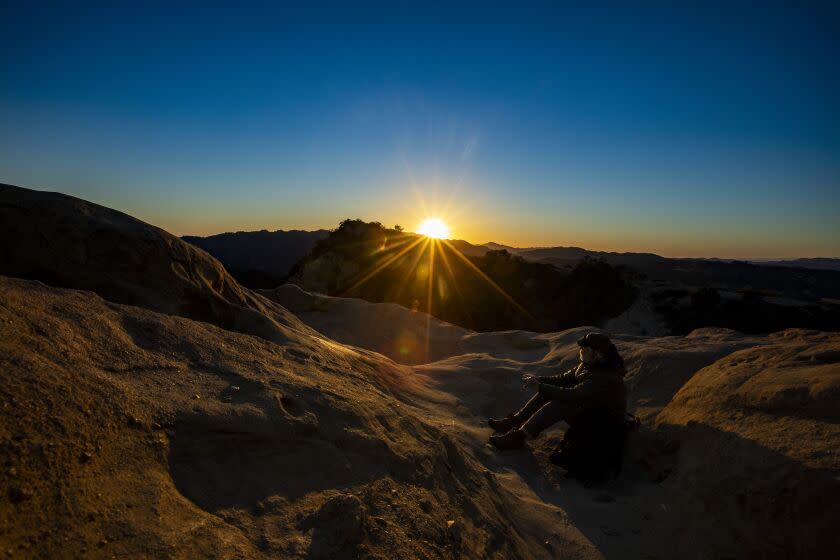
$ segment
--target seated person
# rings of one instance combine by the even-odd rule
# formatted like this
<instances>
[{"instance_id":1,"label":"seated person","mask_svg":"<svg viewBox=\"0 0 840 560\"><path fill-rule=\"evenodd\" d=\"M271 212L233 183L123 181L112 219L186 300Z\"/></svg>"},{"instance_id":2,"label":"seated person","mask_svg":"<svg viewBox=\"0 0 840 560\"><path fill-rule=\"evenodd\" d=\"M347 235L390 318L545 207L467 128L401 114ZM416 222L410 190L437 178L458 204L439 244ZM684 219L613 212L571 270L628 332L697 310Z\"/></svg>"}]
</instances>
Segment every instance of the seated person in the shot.
<instances>
[{"instance_id":1,"label":"seated person","mask_svg":"<svg viewBox=\"0 0 840 560\"><path fill-rule=\"evenodd\" d=\"M599 333L591 333L578 340L580 364L560 375L538 377L530 374L523 375L525 385L538 383L538 392L519 411L501 419L490 419L488 423L498 434L491 436L490 442L499 449L514 449L522 447L527 437L536 438L542 431L561 420L571 424L582 411L595 409L605 413L607 417L614 416L617 422L623 422L626 411L626 390L623 379L626 372L623 361L616 348L606 335Z\"/></svg>"}]
</instances>

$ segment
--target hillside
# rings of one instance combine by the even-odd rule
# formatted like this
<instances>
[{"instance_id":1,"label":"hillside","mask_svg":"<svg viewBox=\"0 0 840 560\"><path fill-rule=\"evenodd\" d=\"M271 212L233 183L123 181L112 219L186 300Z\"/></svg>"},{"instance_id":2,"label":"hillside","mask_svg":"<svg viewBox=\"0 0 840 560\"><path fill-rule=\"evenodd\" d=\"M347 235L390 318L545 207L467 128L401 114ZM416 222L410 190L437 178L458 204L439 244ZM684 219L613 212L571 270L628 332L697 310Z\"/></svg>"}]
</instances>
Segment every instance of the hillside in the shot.
<instances>
[{"instance_id":1,"label":"hillside","mask_svg":"<svg viewBox=\"0 0 840 560\"><path fill-rule=\"evenodd\" d=\"M145 307L152 310L211 323L223 328L256 335L277 342L286 342L292 332L313 333L287 310L238 284L219 262L203 251L158 228L117 211L62 194L38 191L0 184L0 237L5 241L0 247L0 274L43 281L55 286L94 291L110 301Z\"/></svg>"},{"instance_id":2,"label":"hillside","mask_svg":"<svg viewBox=\"0 0 840 560\"><path fill-rule=\"evenodd\" d=\"M575 363L575 340L591 327L541 334L523 331L475 333L395 305L325 297L290 287L256 293L238 285L213 258L160 230L125 215L63 195L2 188L4 276L0 276L0 441L4 462L0 477L0 547L9 557L282 558L668 558L685 549L699 557L832 558L840 542L833 525L840 514L840 334L788 329L769 336L752 336L722 329L701 329L684 336L654 337L613 334L626 363L630 408L643 419L642 428L632 436L620 478L599 487L585 488L546 462L564 427L558 426L520 452L498 453L487 445L486 416L505 413L528 397L519 380L522 373L552 374ZM400 339L407 332L420 339L435 361L419 363L416 354L400 355ZM186 302L209 302L198 317Z\"/></svg>"},{"instance_id":3,"label":"hillside","mask_svg":"<svg viewBox=\"0 0 840 560\"><path fill-rule=\"evenodd\" d=\"M666 258L654 254L597 252L573 247L556 247L517 251L518 255L535 262L550 264L561 269L571 269L586 258L597 258L614 266L625 267L639 296L632 307L619 318L603 325L619 326L623 332L641 334L686 334L697 328L712 327L730 328L749 333L764 334L791 327L840 331L840 272L826 265L820 269L795 266L795 262L755 263L714 259Z\"/></svg>"},{"instance_id":4,"label":"hillside","mask_svg":"<svg viewBox=\"0 0 840 560\"><path fill-rule=\"evenodd\" d=\"M333 296L357 297L373 302L389 302L427 313L444 321L478 331L519 329L545 332L582 324L595 324L620 314L631 305L636 294L622 270L601 261L583 260L570 270L561 270L549 264L531 262L505 251L484 251L479 256L462 253L459 243L428 238L385 228L378 223L368 223L358 220L348 220L316 245L312 252L296 266L288 281L306 290Z\"/></svg>"}]
</instances>

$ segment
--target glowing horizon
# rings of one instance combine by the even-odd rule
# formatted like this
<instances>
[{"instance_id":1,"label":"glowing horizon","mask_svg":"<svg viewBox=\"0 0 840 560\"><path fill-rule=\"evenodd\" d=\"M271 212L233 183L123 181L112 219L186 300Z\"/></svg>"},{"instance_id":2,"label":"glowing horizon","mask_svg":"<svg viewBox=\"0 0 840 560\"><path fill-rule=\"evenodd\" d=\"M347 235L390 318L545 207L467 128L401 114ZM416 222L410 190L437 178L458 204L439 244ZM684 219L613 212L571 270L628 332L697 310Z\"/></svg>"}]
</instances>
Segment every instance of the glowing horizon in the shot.
<instances>
[{"instance_id":1,"label":"glowing horizon","mask_svg":"<svg viewBox=\"0 0 840 560\"><path fill-rule=\"evenodd\" d=\"M840 48L840 9L830 3L745 6L743 10L721 10L708 3L663 3L647 12L618 2L604 10L587 5L497 6L478 15L465 2L439 9L400 2L372 10L350 5L323 11L304 3L243 10L224 2L199 9L183 5L183 25L173 25L166 5L94 1L95 7L80 11L68 3L7 3L0 22L9 52L0 59L1 74L11 76L0 96L0 182L65 193L119 210L179 235L209 235L228 231L333 229L346 217L411 228L430 215L455 228L455 237L477 244L494 242L515 247L575 246L600 251L655 253L666 257L771 258L840 257L840 128L837 123L840 88L833 53Z\"/></svg>"}]
</instances>

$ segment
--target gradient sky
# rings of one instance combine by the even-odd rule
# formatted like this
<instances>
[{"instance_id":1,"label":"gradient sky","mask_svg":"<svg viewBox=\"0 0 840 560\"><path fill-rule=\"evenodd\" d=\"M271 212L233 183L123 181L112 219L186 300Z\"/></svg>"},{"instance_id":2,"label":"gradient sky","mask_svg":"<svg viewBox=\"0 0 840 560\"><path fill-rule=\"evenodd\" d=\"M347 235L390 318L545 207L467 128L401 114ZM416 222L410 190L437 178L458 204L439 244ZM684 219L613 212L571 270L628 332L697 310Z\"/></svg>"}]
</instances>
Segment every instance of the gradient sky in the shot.
<instances>
[{"instance_id":1,"label":"gradient sky","mask_svg":"<svg viewBox=\"0 0 840 560\"><path fill-rule=\"evenodd\" d=\"M425 214L443 214L456 238L521 246L575 245L597 250L650 251L668 256L793 257L840 255L840 3L701 2L437 3L54 2L0 0L0 182L68 193L127 212L177 234L207 234L234 230L332 228L343 218L356 217L415 229Z\"/></svg>"}]
</instances>

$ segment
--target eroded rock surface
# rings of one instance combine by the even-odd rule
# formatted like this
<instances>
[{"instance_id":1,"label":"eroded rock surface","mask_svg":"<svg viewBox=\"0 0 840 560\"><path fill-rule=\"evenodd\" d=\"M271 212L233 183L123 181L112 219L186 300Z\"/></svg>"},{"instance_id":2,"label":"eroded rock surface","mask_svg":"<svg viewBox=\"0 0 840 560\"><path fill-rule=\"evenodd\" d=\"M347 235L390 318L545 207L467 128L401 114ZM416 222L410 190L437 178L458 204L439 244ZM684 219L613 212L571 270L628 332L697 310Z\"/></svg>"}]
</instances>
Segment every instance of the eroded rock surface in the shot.
<instances>
[{"instance_id":1,"label":"eroded rock surface","mask_svg":"<svg viewBox=\"0 0 840 560\"><path fill-rule=\"evenodd\" d=\"M40 280L50 285L94 291L110 301L140 306L164 313L211 323L226 329L249 333L279 342L288 342L289 329L309 331L298 319L281 306L239 285L218 261L205 252L162 230L120 212L63 194L38 191L0 184L0 275Z\"/></svg>"},{"instance_id":2,"label":"eroded rock surface","mask_svg":"<svg viewBox=\"0 0 840 560\"><path fill-rule=\"evenodd\" d=\"M520 452L498 453L487 445L486 418L513 411L532 394L519 382L522 373L549 374L575 365L575 340L592 327L545 334L523 332L473 333L398 307L316 296L291 287L259 294L240 288L213 258L158 229L123 214L65 196L1 186L0 197L0 377L0 551L12 557L463 558L668 558L687 549L698 557L833 558L840 544L837 531L840 478L840 334L791 329L768 336L747 336L723 329L700 329L684 337L612 336L626 361L630 407L644 422L631 439L622 476L601 488L587 489L565 478L546 460L564 427L558 426ZM398 351L404 330L420 340L432 362Z\"/></svg>"}]
</instances>

